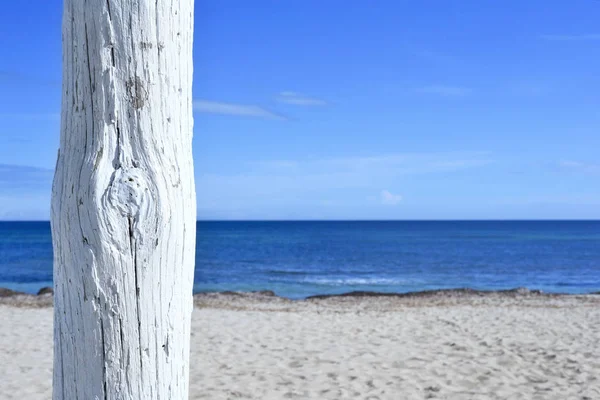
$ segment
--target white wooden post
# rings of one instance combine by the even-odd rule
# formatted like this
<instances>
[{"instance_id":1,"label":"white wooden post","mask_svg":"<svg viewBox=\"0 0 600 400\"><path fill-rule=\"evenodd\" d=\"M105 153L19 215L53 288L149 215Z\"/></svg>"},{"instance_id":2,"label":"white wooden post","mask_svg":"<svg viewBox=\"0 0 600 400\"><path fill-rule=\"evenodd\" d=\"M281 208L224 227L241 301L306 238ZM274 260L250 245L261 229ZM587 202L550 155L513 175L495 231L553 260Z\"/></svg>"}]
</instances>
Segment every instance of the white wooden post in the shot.
<instances>
[{"instance_id":1,"label":"white wooden post","mask_svg":"<svg viewBox=\"0 0 600 400\"><path fill-rule=\"evenodd\" d=\"M193 0L64 0L63 29L63 92L60 148L53 189L52 226L54 248L55 326L53 399L58 400L129 399L188 399L189 344L196 227L196 206L192 154L192 72Z\"/></svg>"}]
</instances>

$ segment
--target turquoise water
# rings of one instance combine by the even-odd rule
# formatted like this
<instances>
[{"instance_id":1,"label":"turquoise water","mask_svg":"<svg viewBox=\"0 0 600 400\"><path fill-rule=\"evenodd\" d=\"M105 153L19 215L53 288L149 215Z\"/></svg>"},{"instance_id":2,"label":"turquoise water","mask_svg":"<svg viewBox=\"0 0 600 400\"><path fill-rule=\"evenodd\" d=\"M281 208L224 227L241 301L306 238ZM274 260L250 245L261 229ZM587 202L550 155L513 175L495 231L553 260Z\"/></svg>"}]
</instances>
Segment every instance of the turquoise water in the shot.
<instances>
[{"instance_id":1,"label":"turquoise water","mask_svg":"<svg viewBox=\"0 0 600 400\"><path fill-rule=\"evenodd\" d=\"M272 290L282 296L298 298L316 294L339 293L355 290L402 292L432 289L467 287L486 290L493 290L525 287L552 292L581 293L600 291L600 221L472 221L312 222L199 222L196 254L195 291L254 290ZM31 292L52 284L52 249L49 222L0 222L0 286Z\"/></svg>"}]
</instances>

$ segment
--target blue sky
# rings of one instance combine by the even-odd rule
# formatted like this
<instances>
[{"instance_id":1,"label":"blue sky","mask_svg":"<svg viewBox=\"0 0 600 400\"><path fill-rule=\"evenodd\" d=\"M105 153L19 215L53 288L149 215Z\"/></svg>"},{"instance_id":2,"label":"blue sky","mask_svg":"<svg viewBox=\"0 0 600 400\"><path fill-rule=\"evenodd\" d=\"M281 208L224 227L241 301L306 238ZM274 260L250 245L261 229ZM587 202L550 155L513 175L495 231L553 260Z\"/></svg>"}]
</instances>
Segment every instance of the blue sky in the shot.
<instances>
[{"instance_id":1,"label":"blue sky","mask_svg":"<svg viewBox=\"0 0 600 400\"><path fill-rule=\"evenodd\" d=\"M194 53L195 160L199 219L431 219L600 218L600 0L465 0L461 1L257 0L197 0ZM0 22L0 219L48 219L52 168L57 152L59 129L61 62L61 0L33 0L3 4Z\"/></svg>"}]
</instances>

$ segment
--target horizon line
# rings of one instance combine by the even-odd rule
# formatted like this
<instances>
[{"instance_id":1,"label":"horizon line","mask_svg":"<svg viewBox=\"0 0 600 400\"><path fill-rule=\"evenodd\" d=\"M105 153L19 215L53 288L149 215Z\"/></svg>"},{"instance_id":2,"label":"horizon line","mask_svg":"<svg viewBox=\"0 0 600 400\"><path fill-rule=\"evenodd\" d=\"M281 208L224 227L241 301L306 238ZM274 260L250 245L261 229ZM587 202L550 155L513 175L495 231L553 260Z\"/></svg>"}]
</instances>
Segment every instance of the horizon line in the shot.
<instances>
[{"instance_id":1,"label":"horizon line","mask_svg":"<svg viewBox=\"0 0 600 400\"><path fill-rule=\"evenodd\" d=\"M197 219L196 222L561 222L574 222L578 221L585 222L600 222L600 218L535 218L531 219L521 218L503 218L459 219L450 218L430 219L423 219ZM50 223L50 220L37 220L33 219L29 220L4 220L0 219L0 223L13 222L29 222L33 223L38 222L45 222Z\"/></svg>"}]
</instances>

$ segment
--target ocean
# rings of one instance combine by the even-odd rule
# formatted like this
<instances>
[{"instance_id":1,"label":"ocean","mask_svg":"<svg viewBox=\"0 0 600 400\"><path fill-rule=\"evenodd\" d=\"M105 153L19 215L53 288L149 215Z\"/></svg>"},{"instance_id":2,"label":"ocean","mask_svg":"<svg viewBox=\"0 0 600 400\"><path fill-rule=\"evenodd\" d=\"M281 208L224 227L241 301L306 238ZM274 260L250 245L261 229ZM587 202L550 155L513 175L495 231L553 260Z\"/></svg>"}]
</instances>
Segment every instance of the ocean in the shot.
<instances>
[{"instance_id":1,"label":"ocean","mask_svg":"<svg viewBox=\"0 0 600 400\"><path fill-rule=\"evenodd\" d=\"M521 287L559 293L584 293L600 291L600 221L347 221L205 222L198 222L194 291L198 292L271 290L280 296L298 298L319 294L333 294L354 291L403 292L467 287L482 290L500 290ZM0 222L0 287L34 293L42 287L52 285L52 248L49 222Z\"/></svg>"}]
</instances>

